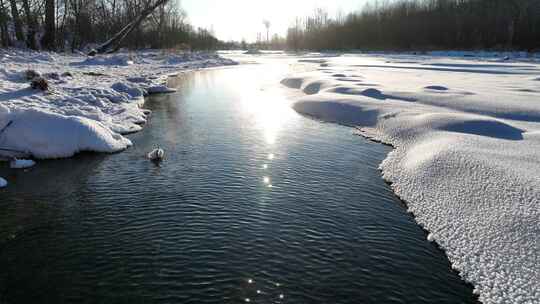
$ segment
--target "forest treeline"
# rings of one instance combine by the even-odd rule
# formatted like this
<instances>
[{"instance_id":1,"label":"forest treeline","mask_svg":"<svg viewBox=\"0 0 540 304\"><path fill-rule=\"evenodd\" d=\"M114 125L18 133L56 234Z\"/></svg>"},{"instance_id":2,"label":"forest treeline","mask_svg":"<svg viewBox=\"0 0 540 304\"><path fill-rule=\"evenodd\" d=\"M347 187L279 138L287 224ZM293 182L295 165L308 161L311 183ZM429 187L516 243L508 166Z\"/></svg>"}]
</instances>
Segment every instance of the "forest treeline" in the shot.
<instances>
[{"instance_id":1,"label":"forest treeline","mask_svg":"<svg viewBox=\"0 0 540 304\"><path fill-rule=\"evenodd\" d=\"M144 13L145 9L158 2L151 0L0 0L0 42L2 46L25 46L32 49L45 49L62 51L82 49L86 47L103 43L118 33ZM195 29L187 21L186 14L179 6L178 1L162 1L164 5L159 5L155 10L122 39L122 47L135 48L171 48L194 49L215 49L219 41L209 31L199 28Z\"/></svg>"},{"instance_id":2,"label":"forest treeline","mask_svg":"<svg viewBox=\"0 0 540 304\"><path fill-rule=\"evenodd\" d=\"M540 0L399 0L395 1L372 1L367 3L363 10L345 15L340 15L332 18L323 10L319 9L310 17L298 18L289 29L287 35L287 45L289 49L334 50L356 49L363 50L425 50L448 49L515 49L532 51L540 49Z\"/></svg>"}]
</instances>

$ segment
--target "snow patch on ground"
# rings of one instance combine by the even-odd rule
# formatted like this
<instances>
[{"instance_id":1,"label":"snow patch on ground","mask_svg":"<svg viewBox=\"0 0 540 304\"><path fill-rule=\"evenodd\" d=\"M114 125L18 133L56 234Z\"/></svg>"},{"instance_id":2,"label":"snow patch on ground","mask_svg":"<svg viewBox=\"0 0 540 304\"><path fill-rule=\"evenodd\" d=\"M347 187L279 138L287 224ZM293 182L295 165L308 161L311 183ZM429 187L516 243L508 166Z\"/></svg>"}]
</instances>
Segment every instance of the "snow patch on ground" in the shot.
<instances>
[{"instance_id":1,"label":"snow patch on ground","mask_svg":"<svg viewBox=\"0 0 540 304\"><path fill-rule=\"evenodd\" d=\"M465 280L473 284L483 303L538 303L540 296L540 97L533 92L537 84L527 80L540 73L540 65L533 63L497 63L441 57L422 57L406 55L378 56L349 55L325 60L330 69L293 75L282 81L283 85L307 93L293 103L293 108L300 113L324 120L359 128L361 134L396 147L381 165L384 178L390 182L395 192L404 200L420 225L429 231L428 240L435 242L446 252L453 266ZM332 76L351 72L363 76L355 79ZM320 58L302 60L304 64L321 64ZM515 89L525 89L532 93L524 93Z\"/></svg>"}]
</instances>

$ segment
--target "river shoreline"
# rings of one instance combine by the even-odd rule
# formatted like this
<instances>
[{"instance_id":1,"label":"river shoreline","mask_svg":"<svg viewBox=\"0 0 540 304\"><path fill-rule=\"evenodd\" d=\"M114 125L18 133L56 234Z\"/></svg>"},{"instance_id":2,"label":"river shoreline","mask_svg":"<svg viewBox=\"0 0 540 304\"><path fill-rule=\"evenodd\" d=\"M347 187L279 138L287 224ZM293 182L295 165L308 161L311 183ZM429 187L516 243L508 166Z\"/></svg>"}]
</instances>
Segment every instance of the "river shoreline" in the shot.
<instances>
[{"instance_id":1,"label":"river shoreline","mask_svg":"<svg viewBox=\"0 0 540 304\"><path fill-rule=\"evenodd\" d=\"M344 58L331 58L313 61L319 68L316 72L294 74L282 80L282 84L305 94L294 102L293 107L297 112L325 121L357 128L359 135L390 145L394 148L380 166L384 180L389 183L397 196L406 203L408 212L414 214L416 222L429 233L426 237L445 251L454 268L465 281L471 283L483 303L527 303L539 297L539 285L533 283L538 276L535 222L540 210L536 203L539 198L538 173L529 169L538 165L538 136L540 116L536 102L539 97L533 94L540 66L534 61L525 65L497 60L460 59L404 55L370 57L361 55ZM462 82L460 75L467 75L468 82Z\"/></svg>"}]
</instances>

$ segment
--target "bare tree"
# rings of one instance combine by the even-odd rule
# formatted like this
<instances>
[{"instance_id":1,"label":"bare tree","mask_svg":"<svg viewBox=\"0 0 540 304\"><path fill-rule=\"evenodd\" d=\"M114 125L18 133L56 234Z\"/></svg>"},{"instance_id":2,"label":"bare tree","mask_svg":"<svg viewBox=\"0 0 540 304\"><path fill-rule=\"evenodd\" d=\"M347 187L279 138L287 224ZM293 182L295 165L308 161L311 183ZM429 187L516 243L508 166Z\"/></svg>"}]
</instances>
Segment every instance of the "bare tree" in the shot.
<instances>
[{"instance_id":1,"label":"bare tree","mask_svg":"<svg viewBox=\"0 0 540 304\"><path fill-rule=\"evenodd\" d=\"M483 48L488 49L509 49L540 50L540 0L402 0L390 1L384 0L367 2L363 10L334 18L329 18L325 11L317 10L311 16L304 18L302 26L298 30L298 23L289 29L287 38L289 48L318 49L390 49L394 50L461 49Z\"/></svg>"},{"instance_id":2,"label":"bare tree","mask_svg":"<svg viewBox=\"0 0 540 304\"><path fill-rule=\"evenodd\" d=\"M27 46L32 49L37 49L37 45L35 39L35 37L37 29L37 24L33 15L32 14L28 0L22 0L23 6L25 12L27 25Z\"/></svg>"},{"instance_id":3,"label":"bare tree","mask_svg":"<svg viewBox=\"0 0 540 304\"><path fill-rule=\"evenodd\" d=\"M55 50L55 35L56 31L55 20L55 0L45 0L45 33L41 41L42 47L49 50Z\"/></svg>"},{"instance_id":4,"label":"bare tree","mask_svg":"<svg viewBox=\"0 0 540 304\"><path fill-rule=\"evenodd\" d=\"M4 1L0 0L0 40L3 46L7 47L11 46L11 41L9 36L8 27L8 16L6 8L5 10Z\"/></svg>"},{"instance_id":5,"label":"bare tree","mask_svg":"<svg viewBox=\"0 0 540 304\"><path fill-rule=\"evenodd\" d=\"M269 43L269 34L271 23L269 20L263 20L263 23L266 29L267 33L267 43Z\"/></svg>"},{"instance_id":6,"label":"bare tree","mask_svg":"<svg viewBox=\"0 0 540 304\"><path fill-rule=\"evenodd\" d=\"M20 19L16 0L10 0L11 9L11 13L14 25L16 37L16 39L20 41L24 41L24 36L22 28L22 24Z\"/></svg>"},{"instance_id":7,"label":"bare tree","mask_svg":"<svg viewBox=\"0 0 540 304\"><path fill-rule=\"evenodd\" d=\"M34 49L42 48L51 50L69 43L73 51L98 43L102 43L94 53L102 53L114 52L122 46L133 48L138 48L150 46L154 48L177 47L185 49L214 48L219 43L212 32L205 29L195 29L186 21L186 14L179 5L180 1L160 0L0 0L0 46L9 46L12 32L16 34L14 40L25 42L27 47ZM38 44L37 33L45 33Z\"/></svg>"}]
</instances>

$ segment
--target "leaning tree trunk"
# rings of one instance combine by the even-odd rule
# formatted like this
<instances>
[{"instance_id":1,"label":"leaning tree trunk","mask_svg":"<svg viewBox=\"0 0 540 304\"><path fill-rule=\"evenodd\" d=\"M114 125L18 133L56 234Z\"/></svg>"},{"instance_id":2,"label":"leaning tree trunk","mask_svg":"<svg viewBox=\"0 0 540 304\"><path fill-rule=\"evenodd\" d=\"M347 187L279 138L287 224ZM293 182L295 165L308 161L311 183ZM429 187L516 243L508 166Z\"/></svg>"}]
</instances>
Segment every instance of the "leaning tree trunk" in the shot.
<instances>
[{"instance_id":1,"label":"leaning tree trunk","mask_svg":"<svg viewBox=\"0 0 540 304\"><path fill-rule=\"evenodd\" d=\"M55 30L56 32L55 23L55 0L46 0L45 7L45 33L41 41L42 47L48 50L55 50Z\"/></svg>"},{"instance_id":2,"label":"leaning tree trunk","mask_svg":"<svg viewBox=\"0 0 540 304\"><path fill-rule=\"evenodd\" d=\"M112 53L116 52L120 49L122 41L136 28L140 25L143 20L147 17L157 8L162 5L164 5L170 0L158 0L152 5L150 5L142 11L138 17L133 21L128 24L121 30L110 39L106 42L94 50L91 51L88 55L92 56L97 54Z\"/></svg>"}]
</instances>

